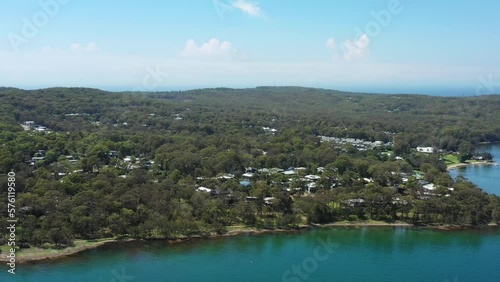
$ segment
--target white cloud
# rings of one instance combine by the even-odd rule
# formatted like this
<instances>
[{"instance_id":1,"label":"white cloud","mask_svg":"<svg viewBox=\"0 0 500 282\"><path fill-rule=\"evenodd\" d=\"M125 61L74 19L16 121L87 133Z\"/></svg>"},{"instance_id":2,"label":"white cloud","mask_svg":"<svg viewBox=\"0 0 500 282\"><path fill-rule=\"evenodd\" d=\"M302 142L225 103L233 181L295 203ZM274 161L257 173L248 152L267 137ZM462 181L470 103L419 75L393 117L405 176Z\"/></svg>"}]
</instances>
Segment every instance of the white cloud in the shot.
<instances>
[{"instance_id":1,"label":"white cloud","mask_svg":"<svg viewBox=\"0 0 500 282\"><path fill-rule=\"evenodd\" d=\"M86 52L94 52L99 50L96 43L95 42L91 42L86 45L87 46L82 46L81 44L77 43L73 43L70 45L70 49L73 51Z\"/></svg>"},{"instance_id":2,"label":"white cloud","mask_svg":"<svg viewBox=\"0 0 500 282\"><path fill-rule=\"evenodd\" d=\"M251 16L260 16L262 15L262 11L258 3L251 2L244 0L237 0L231 5L234 7Z\"/></svg>"},{"instance_id":3,"label":"white cloud","mask_svg":"<svg viewBox=\"0 0 500 282\"><path fill-rule=\"evenodd\" d=\"M344 61L344 58L341 57L338 52L338 47L336 42L334 38L332 37L333 38L329 38L326 42L326 47L332 51L333 55L332 57L333 61L338 62Z\"/></svg>"},{"instance_id":4,"label":"white cloud","mask_svg":"<svg viewBox=\"0 0 500 282\"><path fill-rule=\"evenodd\" d=\"M334 38L329 38L326 43L326 46L330 49L334 50L335 51L337 47L336 44L336 42Z\"/></svg>"},{"instance_id":5,"label":"white cloud","mask_svg":"<svg viewBox=\"0 0 500 282\"><path fill-rule=\"evenodd\" d=\"M360 36L360 37L357 41L347 40L344 43L345 50L344 53L344 57L347 61L351 61L356 59L360 59L366 56L366 55L369 51L368 47L370 43L370 41L369 37L365 34L364 34Z\"/></svg>"},{"instance_id":6,"label":"white cloud","mask_svg":"<svg viewBox=\"0 0 500 282\"><path fill-rule=\"evenodd\" d=\"M350 62L355 60L364 58L369 52L368 46L369 48L370 40L366 34L362 34L358 40L345 40L341 47L342 54L339 54L338 46L334 38L329 38L326 42L326 47L332 50L333 54L333 59L336 61L345 61Z\"/></svg>"},{"instance_id":7,"label":"white cloud","mask_svg":"<svg viewBox=\"0 0 500 282\"><path fill-rule=\"evenodd\" d=\"M198 46L195 41L191 39L187 41L184 48L181 52L182 57L209 58L230 58L234 56L237 52L233 47L231 42L225 41L221 41L215 38L213 38L208 41Z\"/></svg>"}]
</instances>

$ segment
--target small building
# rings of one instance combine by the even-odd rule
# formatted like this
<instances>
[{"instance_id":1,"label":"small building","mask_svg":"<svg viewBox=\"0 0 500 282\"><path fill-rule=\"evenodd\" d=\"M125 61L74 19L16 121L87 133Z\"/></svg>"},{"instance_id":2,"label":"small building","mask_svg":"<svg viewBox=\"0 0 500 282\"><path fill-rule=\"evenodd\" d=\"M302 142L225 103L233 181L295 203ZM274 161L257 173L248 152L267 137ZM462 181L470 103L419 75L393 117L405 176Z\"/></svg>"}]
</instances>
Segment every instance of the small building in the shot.
<instances>
[{"instance_id":1,"label":"small building","mask_svg":"<svg viewBox=\"0 0 500 282\"><path fill-rule=\"evenodd\" d=\"M417 147L417 151L423 153L434 153L434 148L432 147Z\"/></svg>"},{"instance_id":2,"label":"small building","mask_svg":"<svg viewBox=\"0 0 500 282\"><path fill-rule=\"evenodd\" d=\"M247 178L248 178L248 179L253 177L254 175L255 174L251 172L247 172L243 174L242 177Z\"/></svg>"},{"instance_id":3,"label":"small building","mask_svg":"<svg viewBox=\"0 0 500 282\"><path fill-rule=\"evenodd\" d=\"M431 191L436 189L436 188L435 184L431 183L423 185L423 188L427 190L431 190Z\"/></svg>"},{"instance_id":4,"label":"small building","mask_svg":"<svg viewBox=\"0 0 500 282\"><path fill-rule=\"evenodd\" d=\"M204 187L199 187L195 190L198 192L200 192L211 193L212 191L213 190L205 187Z\"/></svg>"},{"instance_id":5,"label":"small building","mask_svg":"<svg viewBox=\"0 0 500 282\"><path fill-rule=\"evenodd\" d=\"M45 157L32 157L32 159L26 162L29 165L33 166L37 163L36 162L44 160Z\"/></svg>"},{"instance_id":6,"label":"small building","mask_svg":"<svg viewBox=\"0 0 500 282\"><path fill-rule=\"evenodd\" d=\"M245 168L245 172L248 173L255 173L257 170L251 167L247 167L249 168Z\"/></svg>"},{"instance_id":7,"label":"small building","mask_svg":"<svg viewBox=\"0 0 500 282\"><path fill-rule=\"evenodd\" d=\"M274 197L265 197L264 199L264 203L267 205L272 205L273 203Z\"/></svg>"},{"instance_id":8,"label":"small building","mask_svg":"<svg viewBox=\"0 0 500 282\"><path fill-rule=\"evenodd\" d=\"M241 181L240 180L240 185L244 187L250 187L251 183L249 181L245 180Z\"/></svg>"},{"instance_id":9,"label":"small building","mask_svg":"<svg viewBox=\"0 0 500 282\"><path fill-rule=\"evenodd\" d=\"M282 173L284 170L280 168L271 168L270 171L271 174Z\"/></svg>"},{"instance_id":10,"label":"small building","mask_svg":"<svg viewBox=\"0 0 500 282\"><path fill-rule=\"evenodd\" d=\"M269 132L273 134L275 134L278 130L274 128L266 127L262 127L262 128L265 132Z\"/></svg>"},{"instance_id":11,"label":"small building","mask_svg":"<svg viewBox=\"0 0 500 282\"><path fill-rule=\"evenodd\" d=\"M216 178L220 179L224 179L227 180L234 179L235 176L232 174L228 174L230 173L222 175Z\"/></svg>"},{"instance_id":12,"label":"small building","mask_svg":"<svg viewBox=\"0 0 500 282\"><path fill-rule=\"evenodd\" d=\"M43 132L47 131L47 127L39 125L35 125L34 128L34 130L41 132Z\"/></svg>"},{"instance_id":13,"label":"small building","mask_svg":"<svg viewBox=\"0 0 500 282\"><path fill-rule=\"evenodd\" d=\"M263 168L256 171L259 173L270 173L270 170L267 168Z\"/></svg>"},{"instance_id":14,"label":"small building","mask_svg":"<svg viewBox=\"0 0 500 282\"><path fill-rule=\"evenodd\" d=\"M305 178L309 180L315 181L321 179L321 176L317 175L306 175Z\"/></svg>"},{"instance_id":15,"label":"small building","mask_svg":"<svg viewBox=\"0 0 500 282\"><path fill-rule=\"evenodd\" d=\"M308 183L306 186L307 188L307 192L312 193L314 193L316 190L317 186L315 182L310 182L312 183Z\"/></svg>"},{"instance_id":16,"label":"small building","mask_svg":"<svg viewBox=\"0 0 500 282\"><path fill-rule=\"evenodd\" d=\"M349 199L345 201L348 205L352 207L359 206L363 205L365 201L364 199L359 198L355 198L353 199Z\"/></svg>"}]
</instances>

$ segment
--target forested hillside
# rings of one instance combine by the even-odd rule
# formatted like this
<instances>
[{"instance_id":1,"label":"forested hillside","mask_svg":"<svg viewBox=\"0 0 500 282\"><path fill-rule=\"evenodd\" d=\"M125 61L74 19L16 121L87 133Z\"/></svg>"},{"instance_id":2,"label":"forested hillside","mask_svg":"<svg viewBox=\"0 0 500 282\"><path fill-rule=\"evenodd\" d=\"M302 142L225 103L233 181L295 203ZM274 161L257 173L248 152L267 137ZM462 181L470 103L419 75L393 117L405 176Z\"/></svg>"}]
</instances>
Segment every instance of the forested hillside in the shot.
<instances>
[{"instance_id":1,"label":"forested hillside","mask_svg":"<svg viewBox=\"0 0 500 282\"><path fill-rule=\"evenodd\" d=\"M2 206L7 207L7 172L14 171L16 175L16 205L20 222L19 236L24 243L39 246L45 244L68 245L76 238L91 239L118 236L146 238L170 238L226 232L227 226L241 224L263 228L292 228L305 223L324 223L342 220L373 219L390 221L399 220L419 224L427 223L477 225L500 221L500 198L483 192L465 179L452 180L441 157L446 153L470 157L479 142L500 142L500 96L456 97L435 97L420 95L376 95L294 87L260 87L253 89L204 89L180 92L130 93L115 93L83 88L55 88L29 91L11 88L0 88L0 178ZM0 225L4 234L7 214L4 208ZM417 152L416 147L430 147L434 153Z\"/></svg>"}]
</instances>

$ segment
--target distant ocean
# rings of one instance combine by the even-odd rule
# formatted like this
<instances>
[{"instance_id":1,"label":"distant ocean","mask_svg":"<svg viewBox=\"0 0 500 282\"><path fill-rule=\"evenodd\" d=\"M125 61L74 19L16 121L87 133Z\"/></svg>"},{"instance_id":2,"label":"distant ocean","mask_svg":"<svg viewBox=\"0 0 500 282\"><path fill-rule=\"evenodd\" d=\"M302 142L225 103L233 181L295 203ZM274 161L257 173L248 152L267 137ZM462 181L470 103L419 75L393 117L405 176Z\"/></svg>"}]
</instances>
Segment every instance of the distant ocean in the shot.
<instances>
[{"instance_id":1,"label":"distant ocean","mask_svg":"<svg viewBox=\"0 0 500 282\"><path fill-rule=\"evenodd\" d=\"M491 89L481 85L478 80L478 84L465 87L454 87L450 88L442 87L418 87L396 86L381 87L377 86L373 87L367 86L328 85L262 85L265 86L292 86L333 90L345 92L367 93L380 94L413 94L448 97L461 97L476 96L496 94L500 94L500 88L495 88ZM222 85L216 86L210 85L198 86L194 85L192 86L183 86L161 87L156 88L151 92L187 91L196 89L225 87L226 88L233 88L237 89L252 88L258 87L258 85L246 85L242 86L230 85ZM105 91L118 92L123 92L134 91L134 87L120 86L92 86L92 88L97 88ZM37 86L31 87L21 87L25 89L34 90L47 87Z\"/></svg>"},{"instance_id":2,"label":"distant ocean","mask_svg":"<svg viewBox=\"0 0 500 282\"><path fill-rule=\"evenodd\" d=\"M452 88L432 87L417 87L413 88L403 87L361 87L323 86L311 87L314 88L319 88L349 92L371 93L378 94L414 94L434 96L449 97L460 97L477 96L495 94L500 94L500 89L496 92L491 92L486 88L477 88L477 86L471 87ZM173 90L188 90L193 88L187 88L183 87L178 89L170 89ZM476 94L476 89L480 90ZM166 89L165 91L170 91Z\"/></svg>"},{"instance_id":3,"label":"distant ocean","mask_svg":"<svg viewBox=\"0 0 500 282\"><path fill-rule=\"evenodd\" d=\"M476 96L494 94L500 94L500 89L498 89L497 93L491 91L484 87L480 87L476 85L473 87L458 87L454 88L432 87L366 87L353 88L349 87L341 89L342 90L352 92L377 93L386 94L417 94L434 96L451 97L459 97Z\"/></svg>"}]
</instances>

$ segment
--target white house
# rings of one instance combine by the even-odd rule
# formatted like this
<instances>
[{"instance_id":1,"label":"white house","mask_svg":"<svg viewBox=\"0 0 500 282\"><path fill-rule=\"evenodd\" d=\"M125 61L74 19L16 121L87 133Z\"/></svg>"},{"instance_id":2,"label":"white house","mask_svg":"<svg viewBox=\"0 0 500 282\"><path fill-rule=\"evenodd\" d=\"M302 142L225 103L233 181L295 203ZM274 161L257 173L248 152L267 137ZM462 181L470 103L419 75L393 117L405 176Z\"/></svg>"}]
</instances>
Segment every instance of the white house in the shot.
<instances>
[{"instance_id":1,"label":"white house","mask_svg":"<svg viewBox=\"0 0 500 282\"><path fill-rule=\"evenodd\" d=\"M212 190L208 188L204 187L200 187L196 189L196 191L201 192L203 192L210 193Z\"/></svg>"},{"instance_id":2,"label":"white house","mask_svg":"<svg viewBox=\"0 0 500 282\"><path fill-rule=\"evenodd\" d=\"M243 174L242 177L247 178L252 178L254 175L255 174L251 172L247 172Z\"/></svg>"},{"instance_id":3,"label":"white house","mask_svg":"<svg viewBox=\"0 0 500 282\"><path fill-rule=\"evenodd\" d=\"M264 200L265 204L270 205L274 204L273 203L274 197L265 197Z\"/></svg>"},{"instance_id":4,"label":"white house","mask_svg":"<svg viewBox=\"0 0 500 282\"><path fill-rule=\"evenodd\" d=\"M305 178L309 180L315 181L320 179L321 177L322 176L314 175L306 175Z\"/></svg>"},{"instance_id":5,"label":"white house","mask_svg":"<svg viewBox=\"0 0 500 282\"><path fill-rule=\"evenodd\" d=\"M417 151L423 153L434 153L434 148L432 147L417 147Z\"/></svg>"},{"instance_id":6,"label":"white house","mask_svg":"<svg viewBox=\"0 0 500 282\"><path fill-rule=\"evenodd\" d=\"M423 185L423 188L427 190L435 190L436 188L435 184L431 183L425 185Z\"/></svg>"}]
</instances>

